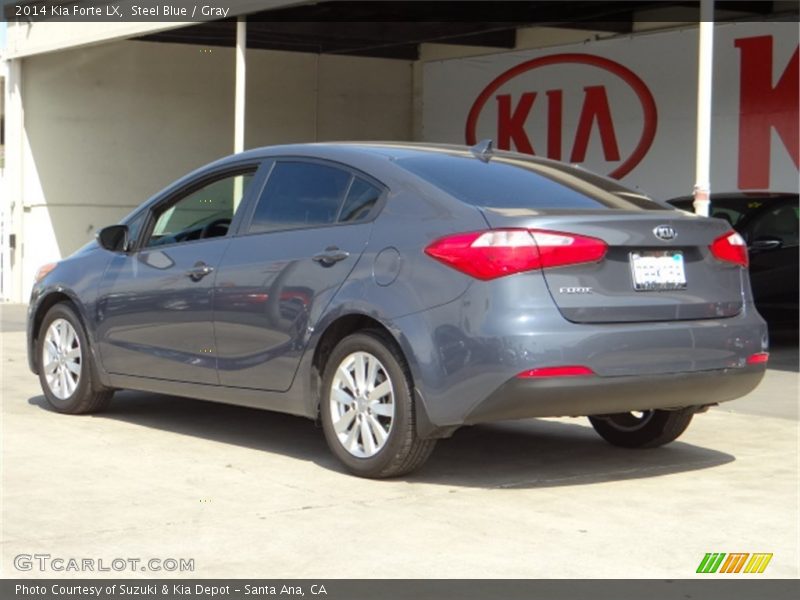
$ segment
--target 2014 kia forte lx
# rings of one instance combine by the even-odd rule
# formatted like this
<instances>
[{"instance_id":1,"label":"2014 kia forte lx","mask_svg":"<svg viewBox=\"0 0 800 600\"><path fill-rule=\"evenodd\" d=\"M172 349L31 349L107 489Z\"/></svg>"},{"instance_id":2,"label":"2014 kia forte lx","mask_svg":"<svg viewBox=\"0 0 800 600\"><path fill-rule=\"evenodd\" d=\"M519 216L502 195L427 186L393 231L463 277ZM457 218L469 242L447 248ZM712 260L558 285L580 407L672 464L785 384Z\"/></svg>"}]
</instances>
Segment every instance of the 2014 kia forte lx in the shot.
<instances>
[{"instance_id":1,"label":"2014 kia forte lx","mask_svg":"<svg viewBox=\"0 0 800 600\"><path fill-rule=\"evenodd\" d=\"M413 471L429 457L437 438L449 437L460 426L497 420L558 416L588 416L597 433L614 445L637 448L654 447L677 439L697 411L748 394L762 379L768 355L766 325L754 309L748 277L746 246L726 221L692 216L592 173L552 161L479 147L345 142L263 148L224 158L179 180L70 257L41 269L32 292L28 318L29 361L51 406L64 413L86 413L105 408L116 388L136 389L275 410L320 420L330 449L351 472L368 477L389 477Z\"/></svg>"}]
</instances>

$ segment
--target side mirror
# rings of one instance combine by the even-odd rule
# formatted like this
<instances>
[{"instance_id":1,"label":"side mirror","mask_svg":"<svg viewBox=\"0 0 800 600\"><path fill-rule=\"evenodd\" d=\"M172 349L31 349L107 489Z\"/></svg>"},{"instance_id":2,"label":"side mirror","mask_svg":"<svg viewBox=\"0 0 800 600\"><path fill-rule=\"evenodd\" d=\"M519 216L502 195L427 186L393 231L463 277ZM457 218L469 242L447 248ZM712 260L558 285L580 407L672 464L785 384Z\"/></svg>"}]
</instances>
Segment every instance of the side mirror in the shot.
<instances>
[{"instance_id":1,"label":"side mirror","mask_svg":"<svg viewBox=\"0 0 800 600\"><path fill-rule=\"evenodd\" d=\"M104 249L114 252L126 252L128 249L128 227L125 225L113 225L103 228L98 232L96 237L99 244Z\"/></svg>"},{"instance_id":2,"label":"side mirror","mask_svg":"<svg viewBox=\"0 0 800 600\"><path fill-rule=\"evenodd\" d=\"M749 250L756 252L776 250L783 246L783 240L779 238L770 236L766 237L759 237L750 244Z\"/></svg>"}]
</instances>

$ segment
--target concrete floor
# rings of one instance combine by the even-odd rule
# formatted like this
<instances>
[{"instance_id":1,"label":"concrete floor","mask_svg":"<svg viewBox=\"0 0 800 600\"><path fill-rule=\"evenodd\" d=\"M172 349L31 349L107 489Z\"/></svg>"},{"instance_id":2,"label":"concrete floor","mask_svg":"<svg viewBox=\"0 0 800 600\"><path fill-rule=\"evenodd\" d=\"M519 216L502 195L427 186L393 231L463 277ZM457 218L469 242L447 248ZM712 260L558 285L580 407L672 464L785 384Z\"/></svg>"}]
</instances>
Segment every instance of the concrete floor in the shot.
<instances>
[{"instance_id":1,"label":"concrete floor","mask_svg":"<svg viewBox=\"0 0 800 600\"><path fill-rule=\"evenodd\" d=\"M299 418L224 405L132 392L120 392L108 413L70 418L50 411L25 361L22 309L5 306L2 315L2 577L40 576L44 573L14 570L15 555L43 553L56 557L102 559L107 564L115 558L193 558L195 571L173 575L201 577L426 578L467 577L549 578L691 578L706 552L767 552L775 554L764 575L728 575L724 577L798 577L798 385L796 345L777 350L764 384L748 397L698 415L681 440L657 451L628 451L607 446L582 419L537 420L467 428L441 443L422 471L404 479L376 482L344 475L313 423ZM48 573L52 576L105 576L101 573ZM138 576L128 571L106 575ZM170 576L164 571L140 575Z\"/></svg>"}]
</instances>

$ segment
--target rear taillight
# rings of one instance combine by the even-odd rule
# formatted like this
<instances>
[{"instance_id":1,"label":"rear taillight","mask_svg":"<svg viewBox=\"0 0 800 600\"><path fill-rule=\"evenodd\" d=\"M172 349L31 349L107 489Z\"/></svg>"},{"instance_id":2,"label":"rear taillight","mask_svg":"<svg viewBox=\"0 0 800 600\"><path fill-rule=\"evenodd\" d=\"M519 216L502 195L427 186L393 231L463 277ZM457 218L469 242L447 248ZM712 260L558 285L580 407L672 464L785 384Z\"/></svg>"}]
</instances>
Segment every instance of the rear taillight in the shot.
<instances>
[{"instance_id":1,"label":"rear taillight","mask_svg":"<svg viewBox=\"0 0 800 600\"><path fill-rule=\"evenodd\" d=\"M746 243L740 234L733 232L728 232L715 239L709 247L713 256L719 260L736 264L746 268L749 263Z\"/></svg>"},{"instance_id":2,"label":"rear taillight","mask_svg":"<svg viewBox=\"0 0 800 600\"><path fill-rule=\"evenodd\" d=\"M435 241L425 248L425 253L449 266L478 279L487 280L525 271L599 261L606 255L608 245L599 239L562 232L518 229L502 229L453 235Z\"/></svg>"}]
</instances>

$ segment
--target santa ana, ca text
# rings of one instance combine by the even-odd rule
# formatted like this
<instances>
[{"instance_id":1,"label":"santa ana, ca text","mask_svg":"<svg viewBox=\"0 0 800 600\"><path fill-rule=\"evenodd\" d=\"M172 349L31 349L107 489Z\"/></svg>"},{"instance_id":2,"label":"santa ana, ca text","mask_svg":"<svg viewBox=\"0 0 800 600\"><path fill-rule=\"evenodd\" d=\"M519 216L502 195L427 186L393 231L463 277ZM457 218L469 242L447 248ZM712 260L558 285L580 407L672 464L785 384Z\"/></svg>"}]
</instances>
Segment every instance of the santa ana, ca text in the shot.
<instances>
[{"instance_id":1,"label":"santa ana, ca text","mask_svg":"<svg viewBox=\"0 0 800 600\"><path fill-rule=\"evenodd\" d=\"M169 598L199 596L204 598L225 597L233 593L256 596L306 596L303 586L292 585L246 584L240 587L228 585L180 584L115 584L105 585L53 584L49 586L19 584L15 585L15 594L19 595L54 596L76 596L91 597L112 596L126 597L147 596L151 597L161 595ZM325 586L321 584L308 585L308 590L311 596L328 595Z\"/></svg>"}]
</instances>

